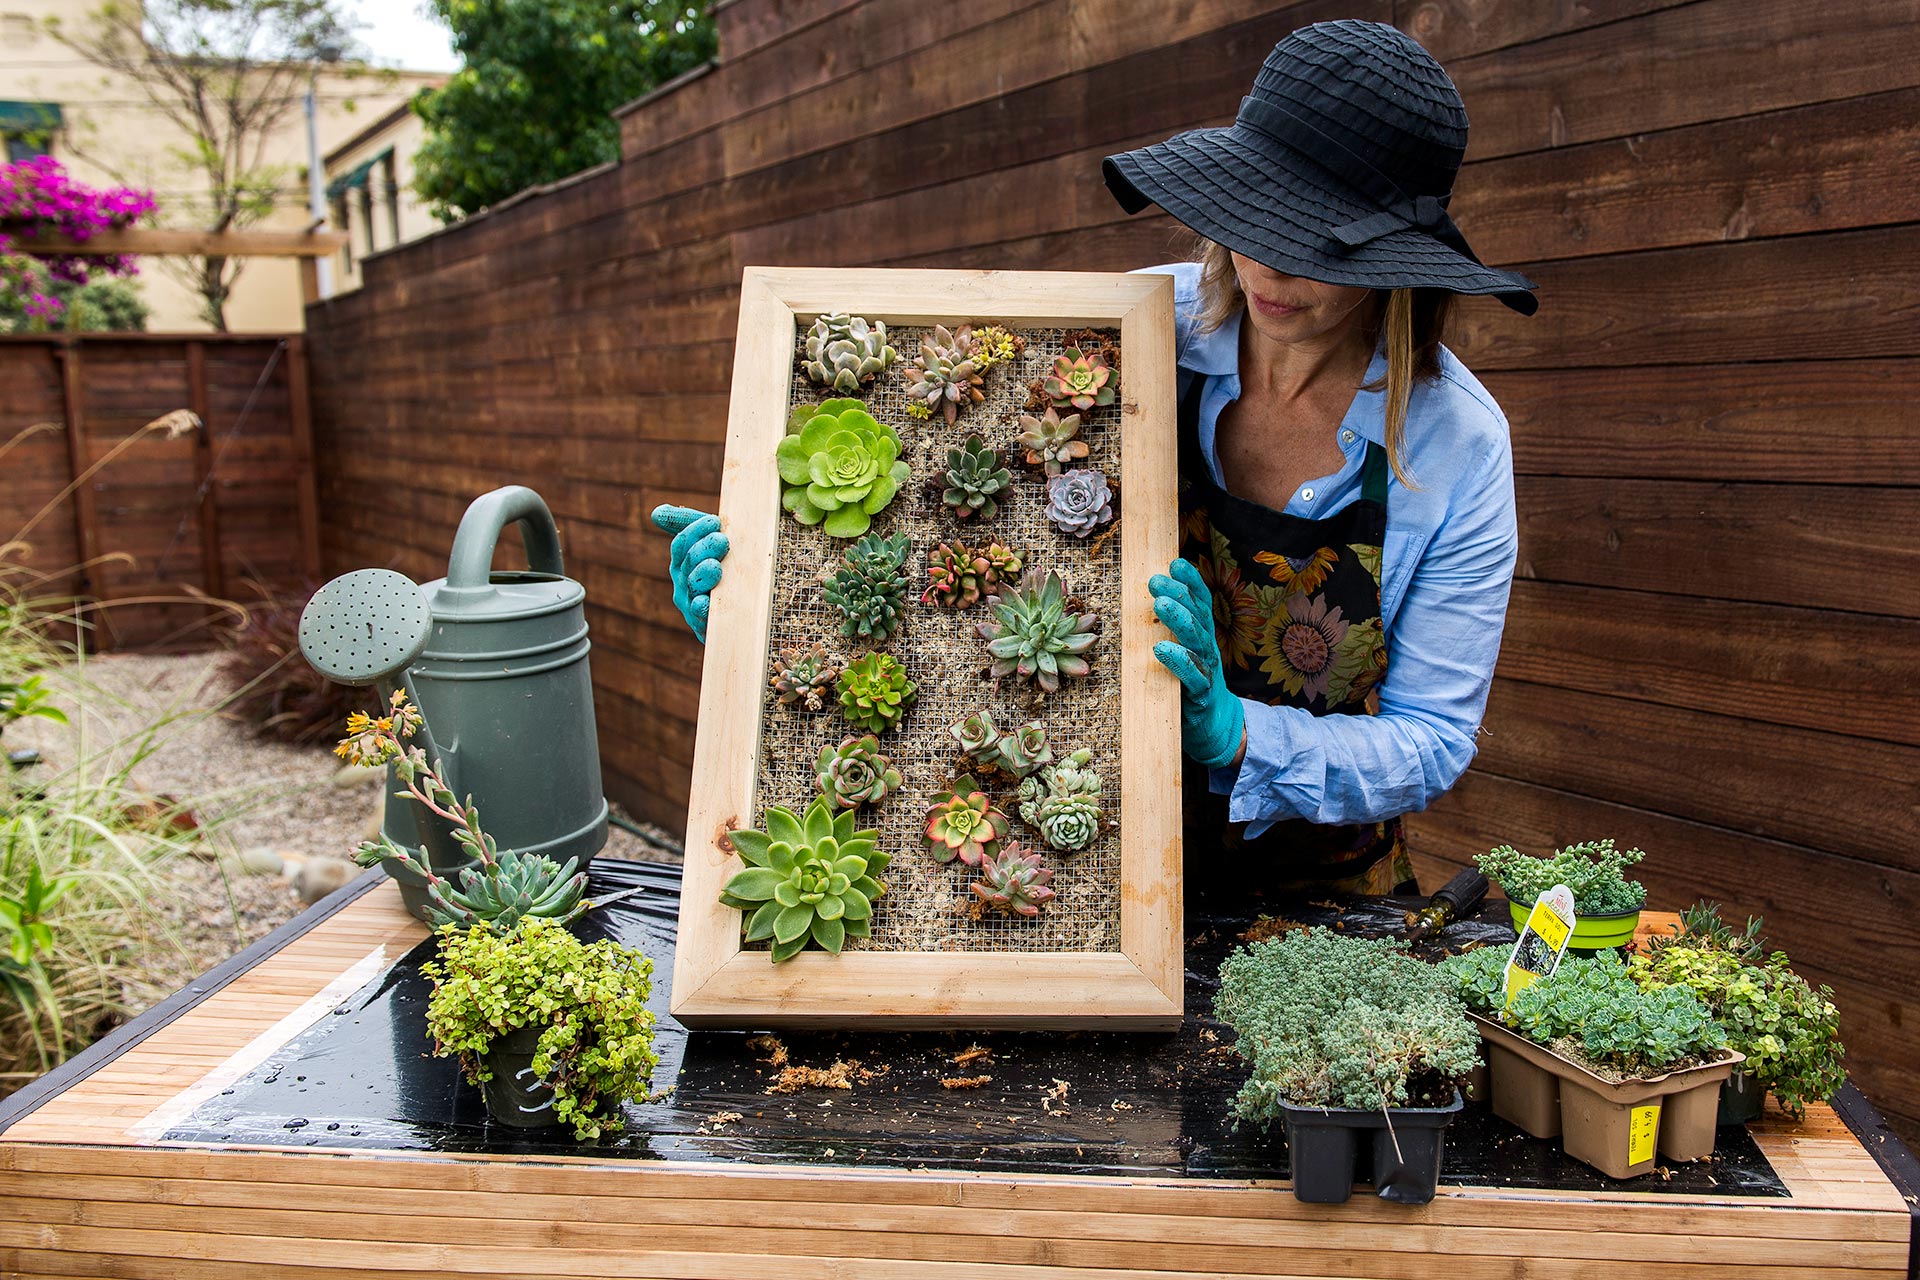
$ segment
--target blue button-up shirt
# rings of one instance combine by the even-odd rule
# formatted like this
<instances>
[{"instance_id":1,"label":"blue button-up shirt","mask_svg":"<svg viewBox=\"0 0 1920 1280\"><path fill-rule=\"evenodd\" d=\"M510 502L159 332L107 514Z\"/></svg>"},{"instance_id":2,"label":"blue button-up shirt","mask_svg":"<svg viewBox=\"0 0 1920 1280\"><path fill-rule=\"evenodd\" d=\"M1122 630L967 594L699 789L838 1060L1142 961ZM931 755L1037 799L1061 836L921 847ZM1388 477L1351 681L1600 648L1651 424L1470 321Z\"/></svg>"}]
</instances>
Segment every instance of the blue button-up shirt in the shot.
<instances>
[{"instance_id":1,"label":"blue button-up shirt","mask_svg":"<svg viewBox=\"0 0 1920 1280\"><path fill-rule=\"evenodd\" d=\"M1274 821L1298 817L1325 824L1377 821L1424 808L1452 786L1469 765L1496 661L1518 548L1508 422L1484 386L1444 347L1439 380L1415 382L1404 432L1405 463L1418 489L1389 479L1381 607L1389 659L1376 716L1314 715L1305 710L1244 699L1248 745L1241 765L1211 771L1212 791L1229 796L1229 816L1256 837ZM1196 376L1206 379L1199 410L1199 443L1214 482L1232 493L1231 478L1222 476L1215 443L1218 415L1241 391L1238 369L1241 314L1211 333L1197 331L1199 265L1180 263L1142 269L1175 276L1178 385L1183 396ZM1303 483L1283 507L1286 514L1321 519L1358 500L1367 442L1384 443L1386 392L1359 390L1335 435L1345 460L1337 472ZM1377 349L1364 382L1384 378L1385 354Z\"/></svg>"}]
</instances>

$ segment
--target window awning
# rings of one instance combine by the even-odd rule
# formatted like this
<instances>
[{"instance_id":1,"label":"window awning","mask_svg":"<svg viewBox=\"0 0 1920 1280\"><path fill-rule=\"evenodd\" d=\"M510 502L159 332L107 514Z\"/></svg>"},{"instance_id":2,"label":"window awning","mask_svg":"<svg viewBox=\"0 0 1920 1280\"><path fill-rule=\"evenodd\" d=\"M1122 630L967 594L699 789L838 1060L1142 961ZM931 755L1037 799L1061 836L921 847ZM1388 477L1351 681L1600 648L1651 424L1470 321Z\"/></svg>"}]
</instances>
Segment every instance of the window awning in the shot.
<instances>
[{"instance_id":1,"label":"window awning","mask_svg":"<svg viewBox=\"0 0 1920 1280\"><path fill-rule=\"evenodd\" d=\"M61 108L58 103L8 100L0 100L0 131L46 131L58 129L64 125Z\"/></svg>"},{"instance_id":2,"label":"window awning","mask_svg":"<svg viewBox=\"0 0 1920 1280\"><path fill-rule=\"evenodd\" d=\"M329 199L337 198L348 190L367 188L370 178L371 172L392 154L392 149L388 148L349 171L332 179L327 185L326 192Z\"/></svg>"}]
</instances>

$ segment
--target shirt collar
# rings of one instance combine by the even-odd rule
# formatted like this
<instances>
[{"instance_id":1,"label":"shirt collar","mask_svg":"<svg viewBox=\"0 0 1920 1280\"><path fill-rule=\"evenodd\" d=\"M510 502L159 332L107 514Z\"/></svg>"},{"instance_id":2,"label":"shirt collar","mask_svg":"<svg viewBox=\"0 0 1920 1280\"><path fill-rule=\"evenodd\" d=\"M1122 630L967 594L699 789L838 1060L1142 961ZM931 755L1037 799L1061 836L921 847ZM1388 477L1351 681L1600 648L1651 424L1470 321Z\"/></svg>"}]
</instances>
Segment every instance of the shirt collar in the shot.
<instances>
[{"instance_id":1,"label":"shirt collar","mask_svg":"<svg viewBox=\"0 0 1920 1280\"><path fill-rule=\"evenodd\" d=\"M1383 336L1378 342L1363 379L1363 387L1357 391L1340 426L1373 443L1385 445L1385 389L1367 390L1364 384L1385 381L1386 360ZM1186 357L1188 367L1208 376L1233 378L1237 393L1240 328L1245 312L1244 307L1235 311L1228 321L1212 332L1200 335L1191 345Z\"/></svg>"}]
</instances>

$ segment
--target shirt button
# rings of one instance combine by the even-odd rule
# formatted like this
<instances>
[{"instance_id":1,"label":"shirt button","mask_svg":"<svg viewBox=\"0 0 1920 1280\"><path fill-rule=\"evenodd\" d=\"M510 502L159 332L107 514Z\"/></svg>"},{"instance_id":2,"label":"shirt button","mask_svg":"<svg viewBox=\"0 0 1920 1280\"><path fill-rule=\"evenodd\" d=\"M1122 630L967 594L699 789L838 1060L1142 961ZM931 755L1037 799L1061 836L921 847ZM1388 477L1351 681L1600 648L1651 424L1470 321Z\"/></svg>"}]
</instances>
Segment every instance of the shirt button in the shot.
<instances>
[{"instance_id":1,"label":"shirt button","mask_svg":"<svg viewBox=\"0 0 1920 1280\"><path fill-rule=\"evenodd\" d=\"M1306 501L1312 501L1314 497L1314 490L1310 487L1306 487L1301 490L1302 499Z\"/></svg>"},{"instance_id":2,"label":"shirt button","mask_svg":"<svg viewBox=\"0 0 1920 1280\"><path fill-rule=\"evenodd\" d=\"M1348 444L1354 443L1355 435L1351 430L1343 430L1341 437L1343 443Z\"/></svg>"}]
</instances>

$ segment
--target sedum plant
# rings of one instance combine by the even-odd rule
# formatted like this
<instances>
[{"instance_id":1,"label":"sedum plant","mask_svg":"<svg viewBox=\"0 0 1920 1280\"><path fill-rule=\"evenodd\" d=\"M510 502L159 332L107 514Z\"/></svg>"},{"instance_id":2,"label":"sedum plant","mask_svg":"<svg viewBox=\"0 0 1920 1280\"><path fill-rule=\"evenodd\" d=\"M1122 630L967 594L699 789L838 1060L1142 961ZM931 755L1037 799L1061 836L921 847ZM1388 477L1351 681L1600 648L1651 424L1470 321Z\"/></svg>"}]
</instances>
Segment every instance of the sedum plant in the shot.
<instances>
[{"instance_id":1,"label":"sedum plant","mask_svg":"<svg viewBox=\"0 0 1920 1280\"><path fill-rule=\"evenodd\" d=\"M1679 933L1652 937L1648 942L1648 950L1655 955L1669 946L1682 946L1692 950L1719 951L1726 952L1749 964L1761 962L1767 955L1761 918L1749 916L1743 927L1736 929L1721 918L1719 904L1702 900L1680 912Z\"/></svg>"},{"instance_id":2,"label":"sedum plant","mask_svg":"<svg viewBox=\"0 0 1920 1280\"><path fill-rule=\"evenodd\" d=\"M1611 954L1564 959L1553 973L1522 988L1503 1012L1503 1020L1519 1033L1619 1080L1652 1076L1714 1056L1727 1047L1727 1033L1695 995L1682 986L1642 989L1628 974L1627 967Z\"/></svg>"},{"instance_id":3,"label":"sedum plant","mask_svg":"<svg viewBox=\"0 0 1920 1280\"><path fill-rule=\"evenodd\" d=\"M842 714L850 724L874 734L885 732L895 726L916 697L917 687L891 655L874 651L850 662L840 675L837 687Z\"/></svg>"},{"instance_id":4,"label":"sedum plant","mask_svg":"<svg viewBox=\"0 0 1920 1280\"><path fill-rule=\"evenodd\" d=\"M1043 380L1042 391L1057 409L1072 407L1082 412L1113 404L1116 398L1117 376L1099 353L1083 354L1079 348L1070 348L1056 358L1053 371Z\"/></svg>"},{"instance_id":5,"label":"sedum plant","mask_svg":"<svg viewBox=\"0 0 1920 1280\"><path fill-rule=\"evenodd\" d=\"M1091 766L1092 752L1084 747L1021 781L1019 811L1022 818L1038 830L1047 845L1058 850L1075 851L1086 848L1098 835L1103 812L1100 800L1101 779Z\"/></svg>"},{"instance_id":6,"label":"sedum plant","mask_svg":"<svg viewBox=\"0 0 1920 1280\"><path fill-rule=\"evenodd\" d=\"M1844 1051L1829 987L1816 988L1791 970L1785 953L1777 952L1755 964L1736 951L1717 946L1723 940L1705 934L1698 949L1685 936L1653 953L1634 955L1627 963L1628 976L1643 989L1682 988L1696 997L1726 1030L1728 1047L1747 1055L1741 1068L1774 1093L1788 1113L1801 1117L1809 1101L1825 1101L1845 1082Z\"/></svg>"},{"instance_id":7,"label":"sedum plant","mask_svg":"<svg viewBox=\"0 0 1920 1280\"><path fill-rule=\"evenodd\" d=\"M729 879L720 896L722 904L748 912L743 924L747 942L772 940L771 959L775 964L790 958L811 944L837 954L848 937L868 937L874 902L886 891L879 878L891 859L877 848L877 830L856 830L851 808L834 815L826 797L817 797L801 817L781 806L768 807L765 830L733 831L728 838L747 866Z\"/></svg>"},{"instance_id":8,"label":"sedum plant","mask_svg":"<svg viewBox=\"0 0 1920 1280\"><path fill-rule=\"evenodd\" d=\"M1506 972L1511 951L1511 946L1485 945L1445 958L1436 966L1456 995L1469 1010L1496 1019L1504 1007Z\"/></svg>"},{"instance_id":9,"label":"sedum plant","mask_svg":"<svg viewBox=\"0 0 1920 1280\"><path fill-rule=\"evenodd\" d=\"M843 313L831 313L818 317L806 335L803 368L811 380L847 394L856 393L897 360L897 353L887 342L886 325Z\"/></svg>"},{"instance_id":10,"label":"sedum plant","mask_svg":"<svg viewBox=\"0 0 1920 1280\"><path fill-rule=\"evenodd\" d=\"M1113 520L1112 493L1107 477L1098 470L1080 469L1049 478L1045 511L1050 522L1062 532L1081 539L1089 537L1097 528Z\"/></svg>"},{"instance_id":11,"label":"sedum plant","mask_svg":"<svg viewBox=\"0 0 1920 1280\"><path fill-rule=\"evenodd\" d=\"M1086 441L1078 437L1083 422L1079 414L1070 414L1063 420L1053 408L1047 408L1039 419L1024 414L1019 417L1019 430L1015 441L1025 449L1025 460L1028 465L1041 467L1048 477L1059 476L1065 468L1088 457L1089 447Z\"/></svg>"},{"instance_id":12,"label":"sedum plant","mask_svg":"<svg viewBox=\"0 0 1920 1280\"><path fill-rule=\"evenodd\" d=\"M804 651L798 648L782 650L772 663L769 685L775 693L778 705L814 712L821 710L830 689L839 672L831 659L823 642L816 642Z\"/></svg>"},{"instance_id":13,"label":"sedum plant","mask_svg":"<svg viewBox=\"0 0 1920 1280\"><path fill-rule=\"evenodd\" d=\"M948 449L946 475L947 485L942 494L943 503L960 519L989 519L998 512L998 495L1010 486L1012 477L999 451L986 446L978 434L969 435L965 445Z\"/></svg>"},{"instance_id":14,"label":"sedum plant","mask_svg":"<svg viewBox=\"0 0 1920 1280\"><path fill-rule=\"evenodd\" d=\"M540 1028L531 1068L553 1090L553 1119L572 1125L576 1138L585 1141L624 1127L617 1103L646 1100L658 1058L653 1046L655 1017L646 1007L651 988L652 962L640 952L610 940L581 942L553 919L532 919L511 935L495 935L483 930L442 933L437 956L421 968L433 985L426 1016L436 1055L457 1057L467 1078L478 1085L492 1076L485 1057L496 1041L522 1028Z\"/></svg>"},{"instance_id":15,"label":"sedum plant","mask_svg":"<svg viewBox=\"0 0 1920 1280\"><path fill-rule=\"evenodd\" d=\"M427 920L434 927L476 928L506 934L531 917L571 921L594 905L583 898L588 876L575 857L561 865L542 855L498 850L494 839L481 828L478 807L458 799L445 784L439 762L429 763L422 749L402 742L420 729L424 718L399 688L391 696L386 716L372 717L356 711L347 718L348 735L334 751L351 764L372 768L392 766L408 797L451 825L453 839L478 865L461 868L456 884L437 874L426 860L382 834L378 840L362 842L353 858L362 867L396 866L424 879L428 891Z\"/></svg>"},{"instance_id":16,"label":"sedum plant","mask_svg":"<svg viewBox=\"0 0 1920 1280\"><path fill-rule=\"evenodd\" d=\"M784 486L782 504L802 525L821 525L828 537L857 538L869 531L871 517L885 508L911 473L907 463L900 460L901 442L893 427L877 421L857 399L830 399L815 407L797 407L776 452L779 473Z\"/></svg>"},{"instance_id":17,"label":"sedum plant","mask_svg":"<svg viewBox=\"0 0 1920 1280\"><path fill-rule=\"evenodd\" d=\"M1068 602L1065 582L1057 572L1032 570L1014 587L987 599L992 618L976 627L977 634L987 641L992 660L989 673L997 680L1009 675L1036 684L1047 693L1056 691L1062 678L1086 677L1091 668L1085 656L1097 642L1098 615L1074 609Z\"/></svg>"},{"instance_id":18,"label":"sedum plant","mask_svg":"<svg viewBox=\"0 0 1920 1280\"><path fill-rule=\"evenodd\" d=\"M936 796L934 805L927 813L923 841L938 862L949 863L957 859L970 866L980 866L984 859L997 853L1010 832L1010 824L970 774L961 776Z\"/></svg>"},{"instance_id":19,"label":"sedum plant","mask_svg":"<svg viewBox=\"0 0 1920 1280\"><path fill-rule=\"evenodd\" d=\"M1010 361L1025 353L1027 343L1025 338L1001 326L995 325L973 330L971 353L976 369L983 374L996 365Z\"/></svg>"},{"instance_id":20,"label":"sedum plant","mask_svg":"<svg viewBox=\"0 0 1920 1280\"><path fill-rule=\"evenodd\" d=\"M1251 1064L1251 1075L1234 1100L1235 1116L1265 1126L1281 1116L1281 1104L1379 1111L1390 1107L1448 1105L1459 1083L1477 1065L1479 1036L1443 977L1395 940L1358 939L1311 927L1238 949L1223 962L1213 1013L1237 1032L1236 1052Z\"/></svg>"},{"instance_id":21,"label":"sedum plant","mask_svg":"<svg viewBox=\"0 0 1920 1280\"><path fill-rule=\"evenodd\" d=\"M816 760L816 779L823 796L837 809L853 809L863 804L878 806L903 783L902 775L880 751L877 737L869 734L860 738L847 737L837 746L823 745Z\"/></svg>"},{"instance_id":22,"label":"sedum plant","mask_svg":"<svg viewBox=\"0 0 1920 1280\"><path fill-rule=\"evenodd\" d=\"M897 631L905 616L905 598L910 579L906 566L911 541L904 532L890 537L871 532L854 543L845 555L841 566L823 588L824 599L841 613L843 635L877 644L885 642Z\"/></svg>"},{"instance_id":23,"label":"sedum plant","mask_svg":"<svg viewBox=\"0 0 1920 1280\"><path fill-rule=\"evenodd\" d=\"M1037 916L1042 905L1056 896L1051 886L1053 871L1045 866L1040 855L1025 849L1017 841L1009 840L981 864L979 876L969 887L989 908L1029 917Z\"/></svg>"},{"instance_id":24,"label":"sedum plant","mask_svg":"<svg viewBox=\"0 0 1920 1280\"><path fill-rule=\"evenodd\" d=\"M1476 865L1493 882L1499 885L1510 901L1530 906L1541 892L1562 883L1572 891L1578 915L1609 915L1636 911L1644 905L1646 894L1640 882L1626 878L1625 870L1645 857L1640 849L1617 850L1612 839L1571 845L1545 858L1523 855L1510 846L1499 846L1475 858Z\"/></svg>"},{"instance_id":25,"label":"sedum plant","mask_svg":"<svg viewBox=\"0 0 1920 1280\"><path fill-rule=\"evenodd\" d=\"M956 539L938 544L929 553L929 585L921 601L953 609L969 608L1019 573L1023 560L1003 544L995 542L977 550Z\"/></svg>"},{"instance_id":26,"label":"sedum plant","mask_svg":"<svg viewBox=\"0 0 1920 1280\"><path fill-rule=\"evenodd\" d=\"M962 406L980 402L984 397L982 376L972 357L972 334L969 326L962 324L953 332L937 324L931 335L922 341L920 353L904 373L908 411L918 417L930 418L937 410L951 426Z\"/></svg>"}]
</instances>

